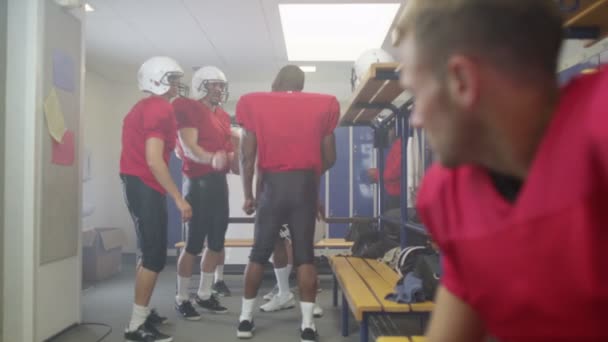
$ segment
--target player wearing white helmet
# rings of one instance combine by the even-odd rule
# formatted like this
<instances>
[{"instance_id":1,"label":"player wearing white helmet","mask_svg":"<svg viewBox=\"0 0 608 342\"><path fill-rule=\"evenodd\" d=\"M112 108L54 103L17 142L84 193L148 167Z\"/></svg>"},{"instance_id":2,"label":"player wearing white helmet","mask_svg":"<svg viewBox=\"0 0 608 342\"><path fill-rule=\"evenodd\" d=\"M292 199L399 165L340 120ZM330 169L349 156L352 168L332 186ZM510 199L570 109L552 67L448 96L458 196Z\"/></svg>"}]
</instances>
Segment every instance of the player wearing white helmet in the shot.
<instances>
[{"instance_id":1,"label":"player wearing white helmet","mask_svg":"<svg viewBox=\"0 0 608 342\"><path fill-rule=\"evenodd\" d=\"M228 190L226 175L228 171L238 172L232 140L230 116L221 108L221 104L226 101L228 84L226 77L222 71L215 67L209 66L197 70L193 76L190 90L191 98L180 97L173 102L179 136L177 150L183 162L182 169L184 176L183 190L186 198L193 208L192 218L187 224L186 246L181 252L178 262L178 292L176 296L176 309L186 320L199 320L200 316L191 303L188 289L195 257L202 252L204 241L207 240L207 247L201 262L201 277L195 301L201 308L211 312L222 313L227 311L212 292L214 272L221 259L223 250L229 215Z\"/></svg>"},{"instance_id":2,"label":"player wearing white helmet","mask_svg":"<svg viewBox=\"0 0 608 342\"><path fill-rule=\"evenodd\" d=\"M173 338L160 332L154 326L167 320L148 307L150 299L159 273L165 266L167 247L167 229L168 221L165 197L167 193L172 197L184 221L188 221L193 213L188 202L184 199L171 177L167 166L170 154L174 148L176 139L176 124L170 100L178 94L179 80L183 75L183 71L176 61L168 57L153 57L142 64L137 75L139 90L151 94L137 103L124 118L122 134L122 147L120 163L120 176L122 180L126 204L133 219L141 251L141 257L137 268L135 288L135 299L131 319L123 337L128 341L154 341L169 342Z\"/></svg>"},{"instance_id":3,"label":"player wearing white helmet","mask_svg":"<svg viewBox=\"0 0 608 342\"><path fill-rule=\"evenodd\" d=\"M366 74L369 70L370 66L375 63L387 63L394 62L394 58L387 52L382 49L379 48L375 49L371 49L364 51L354 63L351 72L351 86L353 91L358 87L362 79Z\"/></svg>"},{"instance_id":4,"label":"player wearing white helmet","mask_svg":"<svg viewBox=\"0 0 608 342\"><path fill-rule=\"evenodd\" d=\"M231 296L231 292L227 285L224 281L223 277L224 273L225 253L225 249L222 249L219 258L218 263L215 270L215 281L212 288L213 292L223 297L227 297ZM231 126L231 141L234 148L235 157L233 158L237 163L238 159L238 147L240 143L241 129L237 126ZM232 171L238 175L238 165L235 164L236 169Z\"/></svg>"}]
</instances>

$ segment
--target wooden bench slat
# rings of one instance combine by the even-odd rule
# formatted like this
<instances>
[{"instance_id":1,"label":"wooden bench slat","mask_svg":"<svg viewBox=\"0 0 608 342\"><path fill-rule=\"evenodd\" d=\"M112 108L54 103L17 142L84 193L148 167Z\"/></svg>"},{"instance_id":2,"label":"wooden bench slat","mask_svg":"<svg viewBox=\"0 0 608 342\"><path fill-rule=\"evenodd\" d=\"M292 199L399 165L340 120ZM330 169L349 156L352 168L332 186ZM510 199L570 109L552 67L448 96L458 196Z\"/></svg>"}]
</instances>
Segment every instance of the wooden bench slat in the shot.
<instances>
[{"instance_id":1,"label":"wooden bench slat","mask_svg":"<svg viewBox=\"0 0 608 342\"><path fill-rule=\"evenodd\" d=\"M346 241L345 239L333 238L326 238L328 239L323 239L319 241L315 244L315 248L323 248L330 247L339 248L341 247L346 248L350 248L353 246L354 242L350 241Z\"/></svg>"},{"instance_id":2,"label":"wooden bench slat","mask_svg":"<svg viewBox=\"0 0 608 342\"><path fill-rule=\"evenodd\" d=\"M367 264L365 260L361 258L349 257L348 260L357 273L364 279L369 288L374 294L377 299L381 304L384 312L397 312L401 313L406 312L410 312L410 308L409 304L401 304L385 299L385 296L393 292L394 288L394 284L390 284L383 279L376 271Z\"/></svg>"},{"instance_id":3,"label":"wooden bench slat","mask_svg":"<svg viewBox=\"0 0 608 342\"><path fill-rule=\"evenodd\" d=\"M384 279L387 283L395 285L399 278L398 273L383 262L377 260L367 259L366 258L366 262Z\"/></svg>"},{"instance_id":4,"label":"wooden bench slat","mask_svg":"<svg viewBox=\"0 0 608 342\"><path fill-rule=\"evenodd\" d=\"M410 337L411 341L414 342L425 342L426 340L427 339L423 336L414 336Z\"/></svg>"},{"instance_id":5,"label":"wooden bench slat","mask_svg":"<svg viewBox=\"0 0 608 342\"><path fill-rule=\"evenodd\" d=\"M426 302L412 303L410 305L413 312L429 312L433 311L434 307L434 302L430 301L424 301Z\"/></svg>"},{"instance_id":6,"label":"wooden bench slat","mask_svg":"<svg viewBox=\"0 0 608 342\"><path fill-rule=\"evenodd\" d=\"M225 247L251 247L253 244L253 239L226 239L225 242ZM180 248L185 248L185 241L181 241L174 244L175 248L182 249Z\"/></svg>"},{"instance_id":7,"label":"wooden bench slat","mask_svg":"<svg viewBox=\"0 0 608 342\"><path fill-rule=\"evenodd\" d=\"M334 256L330 258L331 260L330 264L336 277L339 282L344 294L357 321L362 321L363 312L377 312L382 310L382 306L357 272L351 265L345 257Z\"/></svg>"},{"instance_id":8,"label":"wooden bench slat","mask_svg":"<svg viewBox=\"0 0 608 342\"><path fill-rule=\"evenodd\" d=\"M253 245L253 239L226 239L225 242L225 247L252 247Z\"/></svg>"},{"instance_id":9,"label":"wooden bench slat","mask_svg":"<svg viewBox=\"0 0 608 342\"><path fill-rule=\"evenodd\" d=\"M410 338L403 336L381 336L377 338L376 342L410 342Z\"/></svg>"},{"instance_id":10,"label":"wooden bench slat","mask_svg":"<svg viewBox=\"0 0 608 342\"><path fill-rule=\"evenodd\" d=\"M366 258L366 262L386 281L394 286L399 279L398 273L396 272L383 262L375 260L367 259ZM434 302L430 301L424 301L426 302L414 303L410 303L411 310L415 312L431 312L434 308Z\"/></svg>"},{"instance_id":11,"label":"wooden bench slat","mask_svg":"<svg viewBox=\"0 0 608 342\"><path fill-rule=\"evenodd\" d=\"M333 238L329 238L327 239L323 239L319 241L315 244L315 248L351 248L354 242L350 241L346 241L345 239ZM253 239L225 239L225 247L253 247ZM174 244L175 247L180 249L185 247L185 241L181 241Z\"/></svg>"}]
</instances>

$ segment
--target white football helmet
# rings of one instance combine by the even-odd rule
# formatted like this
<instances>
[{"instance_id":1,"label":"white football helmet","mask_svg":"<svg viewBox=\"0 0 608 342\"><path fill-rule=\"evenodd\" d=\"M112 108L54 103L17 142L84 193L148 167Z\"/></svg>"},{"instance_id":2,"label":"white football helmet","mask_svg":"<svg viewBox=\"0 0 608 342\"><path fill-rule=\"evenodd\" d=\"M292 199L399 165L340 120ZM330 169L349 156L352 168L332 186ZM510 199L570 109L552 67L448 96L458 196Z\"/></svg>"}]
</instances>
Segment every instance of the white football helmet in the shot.
<instances>
[{"instance_id":1,"label":"white football helmet","mask_svg":"<svg viewBox=\"0 0 608 342\"><path fill-rule=\"evenodd\" d=\"M352 92L358 87L361 80L366 74L372 64L377 63L383 63L394 62L394 59L389 53L382 49L369 49L362 53L356 61L355 61L351 70L351 80Z\"/></svg>"},{"instance_id":2,"label":"white football helmet","mask_svg":"<svg viewBox=\"0 0 608 342\"><path fill-rule=\"evenodd\" d=\"M207 84L215 82L220 82L224 83L224 88L222 92L222 97L220 101L224 103L227 101L229 93L228 90L228 82L226 77L224 73L218 68L214 66L206 66L197 70L194 74L192 78L191 90L192 98L198 101L208 95L208 91Z\"/></svg>"},{"instance_id":3,"label":"white football helmet","mask_svg":"<svg viewBox=\"0 0 608 342\"><path fill-rule=\"evenodd\" d=\"M179 64L173 58L162 56L157 56L149 59L142 64L137 74L139 88L141 91L145 91L157 95L165 95L170 89L169 77L172 76L182 77L184 73ZM178 88L183 89L179 85Z\"/></svg>"}]
</instances>

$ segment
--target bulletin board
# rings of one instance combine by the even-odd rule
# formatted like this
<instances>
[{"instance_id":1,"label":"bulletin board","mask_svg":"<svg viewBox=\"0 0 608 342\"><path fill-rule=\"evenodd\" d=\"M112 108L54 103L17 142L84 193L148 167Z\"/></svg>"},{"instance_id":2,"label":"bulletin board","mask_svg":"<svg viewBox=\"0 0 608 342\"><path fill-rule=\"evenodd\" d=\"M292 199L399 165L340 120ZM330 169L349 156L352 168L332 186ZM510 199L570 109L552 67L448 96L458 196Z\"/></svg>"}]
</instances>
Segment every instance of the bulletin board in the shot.
<instances>
[{"instance_id":1,"label":"bulletin board","mask_svg":"<svg viewBox=\"0 0 608 342\"><path fill-rule=\"evenodd\" d=\"M40 197L38 202L39 218L39 251L41 265L69 258L77 255L80 230L80 216L79 143L80 139L79 132L80 122L82 57L81 22L50 0L44 6L45 15L43 49L41 57L42 63L42 86L41 90L42 106L40 113L43 119L39 129L40 157L39 163Z\"/></svg>"}]
</instances>

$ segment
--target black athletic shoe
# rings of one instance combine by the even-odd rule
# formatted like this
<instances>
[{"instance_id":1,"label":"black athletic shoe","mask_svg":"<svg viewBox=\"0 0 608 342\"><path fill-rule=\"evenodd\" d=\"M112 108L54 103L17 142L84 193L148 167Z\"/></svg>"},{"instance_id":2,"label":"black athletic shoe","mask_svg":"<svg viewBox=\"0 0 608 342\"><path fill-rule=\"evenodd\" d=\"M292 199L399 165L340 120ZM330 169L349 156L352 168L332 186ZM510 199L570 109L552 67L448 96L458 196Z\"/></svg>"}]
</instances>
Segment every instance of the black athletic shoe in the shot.
<instances>
[{"instance_id":1,"label":"black athletic shoe","mask_svg":"<svg viewBox=\"0 0 608 342\"><path fill-rule=\"evenodd\" d=\"M237 330L237 337L240 339L249 339L253 337L253 333L255 330L255 326L252 319L252 321L246 320L244 320L240 322L239 323Z\"/></svg>"},{"instance_id":2,"label":"black athletic shoe","mask_svg":"<svg viewBox=\"0 0 608 342\"><path fill-rule=\"evenodd\" d=\"M171 336L163 334L159 332L154 327L148 324L142 324L137 330L133 331L125 331L124 336L125 340L131 342L171 342L174 340ZM150 329L151 326L153 330Z\"/></svg>"},{"instance_id":3,"label":"black athletic shoe","mask_svg":"<svg viewBox=\"0 0 608 342\"><path fill-rule=\"evenodd\" d=\"M173 337L170 336L160 332L151 322L147 320L144 324L144 328L149 332L153 334L155 339L151 340L153 341L164 342L169 342L173 341Z\"/></svg>"},{"instance_id":4,"label":"black athletic shoe","mask_svg":"<svg viewBox=\"0 0 608 342\"><path fill-rule=\"evenodd\" d=\"M317 342L318 338L318 335L316 331L311 328L307 328L303 330L301 330L301 342Z\"/></svg>"},{"instance_id":5,"label":"black athletic shoe","mask_svg":"<svg viewBox=\"0 0 608 342\"><path fill-rule=\"evenodd\" d=\"M215 295L211 295L208 300L203 300L197 295L195 298L196 303L202 308L210 312L217 313L224 313L228 311L226 307L222 306L219 301Z\"/></svg>"},{"instance_id":6,"label":"black athletic shoe","mask_svg":"<svg viewBox=\"0 0 608 342\"><path fill-rule=\"evenodd\" d=\"M150 312L149 316L147 318L147 322L156 326L161 325L167 323L168 319L167 317L161 316L158 313L154 308Z\"/></svg>"},{"instance_id":7,"label":"black athletic shoe","mask_svg":"<svg viewBox=\"0 0 608 342\"><path fill-rule=\"evenodd\" d=\"M220 280L213 285L212 290L218 294L220 296L226 297L230 297L231 296L231 292L224 281Z\"/></svg>"},{"instance_id":8,"label":"black athletic shoe","mask_svg":"<svg viewBox=\"0 0 608 342\"><path fill-rule=\"evenodd\" d=\"M201 316L200 315L194 308L191 302L188 300L189 301L184 301L180 303L175 303L175 307L178 312L184 319L192 321L196 321L200 320Z\"/></svg>"}]
</instances>

